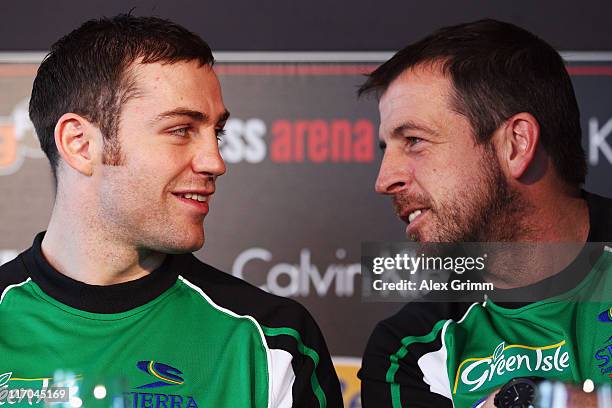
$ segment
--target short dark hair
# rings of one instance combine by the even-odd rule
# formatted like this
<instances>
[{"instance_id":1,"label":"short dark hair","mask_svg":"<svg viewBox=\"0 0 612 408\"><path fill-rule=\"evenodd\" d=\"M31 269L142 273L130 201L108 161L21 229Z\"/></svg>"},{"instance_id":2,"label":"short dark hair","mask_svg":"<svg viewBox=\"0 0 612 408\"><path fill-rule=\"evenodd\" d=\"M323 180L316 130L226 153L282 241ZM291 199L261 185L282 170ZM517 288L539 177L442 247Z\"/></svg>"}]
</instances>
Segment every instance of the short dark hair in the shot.
<instances>
[{"instance_id":1,"label":"short dark hair","mask_svg":"<svg viewBox=\"0 0 612 408\"><path fill-rule=\"evenodd\" d=\"M71 112L81 115L99 127L104 138L104 163L112 165L120 164L121 157L117 136L121 107L136 93L135 80L128 71L131 64L138 60L143 63L191 61L197 60L202 65L213 66L214 60L210 47L199 36L172 22L156 17L138 17L126 14L113 17L90 20L54 43L39 68L33 86L29 108L30 117L35 127L42 149L49 159L54 177L57 181L58 152L54 139L54 130L57 122L63 114Z\"/></svg>"},{"instance_id":2,"label":"short dark hair","mask_svg":"<svg viewBox=\"0 0 612 408\"><path fill-rule=\"evenodd\" d=\"M454 110L468 118L478 143L488 143L493 133L507 119L518 112L528 112L536 118L540 126L541 145L551 158L555 168L560 177L571 185L578 185L584 182L587 171L585 155L581 142L580 114L571 81L562 59L558 52L548 44L533 34L512 24L489 19L443 28L421 40L404 48L370 74L358 91L360 95L374 91L380 97L400 74L410 68L425 64L439 64L443 73L449 75L454 89L451 98Z\"/></svg>"}]
</instances>

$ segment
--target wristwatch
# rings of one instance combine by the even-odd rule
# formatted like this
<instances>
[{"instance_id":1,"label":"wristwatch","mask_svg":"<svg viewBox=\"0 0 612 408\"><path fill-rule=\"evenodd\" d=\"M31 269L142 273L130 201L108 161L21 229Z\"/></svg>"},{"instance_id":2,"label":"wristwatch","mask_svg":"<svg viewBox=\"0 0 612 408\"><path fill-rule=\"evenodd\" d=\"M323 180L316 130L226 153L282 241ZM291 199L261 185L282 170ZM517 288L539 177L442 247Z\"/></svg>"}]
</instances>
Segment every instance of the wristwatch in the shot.
<instances>
[{"instance_id":1,"label":"wristwatch","mask_svg":"<svg viewBox=\"0 0 612 408\"><path fill-rule=\"evenodd\" d=\"M494 405L498 408L533 408L535 399L537 386L535 382L528 378L522 377L518 377L511 380L504 385L496 395L494 399Z\"/></svg>"}]
</instances>

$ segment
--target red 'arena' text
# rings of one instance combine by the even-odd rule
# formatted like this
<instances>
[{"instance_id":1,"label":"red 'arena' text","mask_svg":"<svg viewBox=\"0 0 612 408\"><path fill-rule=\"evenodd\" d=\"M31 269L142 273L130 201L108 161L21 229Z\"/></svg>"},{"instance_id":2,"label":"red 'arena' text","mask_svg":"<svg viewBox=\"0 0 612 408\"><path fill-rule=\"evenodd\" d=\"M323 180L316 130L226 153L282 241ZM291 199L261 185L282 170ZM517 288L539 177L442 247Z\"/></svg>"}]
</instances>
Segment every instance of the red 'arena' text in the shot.
<instances>
[{"instance_id":1,"label":"red 'arena' text","mask_svg":"<svg viewBox=\"0 0 612 408\"><path fill-rule=\"evenodd\" d=\"M374 127L369 120L362 119L354 122L347 120L297 120L293 121L285 120L278 120L273 123L271 129L270 156L271 161L280 163L301 162L307 161L316 163L327 162L371 162L374 158Z\"/></svg>"}]
</instances>

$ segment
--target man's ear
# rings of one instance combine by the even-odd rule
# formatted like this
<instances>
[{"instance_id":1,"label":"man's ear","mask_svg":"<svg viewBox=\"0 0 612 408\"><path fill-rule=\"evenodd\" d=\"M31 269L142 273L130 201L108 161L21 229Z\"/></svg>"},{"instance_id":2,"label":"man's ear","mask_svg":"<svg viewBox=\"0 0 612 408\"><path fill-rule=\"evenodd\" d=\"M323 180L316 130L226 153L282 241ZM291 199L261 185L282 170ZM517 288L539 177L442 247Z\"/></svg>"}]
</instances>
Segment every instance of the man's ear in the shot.
<instances>
[{"instance_id":1,"label":"man's ear","mask_svg":"<svg viewBox=\"0 0 612 408\"><path fill-rule=\"evenodd\" d=\"M509 118L502 127L499 142L501 146L499 159L503 162L509 176L514 179L518 179L526 175L528 169L535 159L540 137L540 127L536 118L529 113L522 112L514 115Z\"/></svg>"},{"instance_id":2,"label":"man's ear","mask_svg":"<svg viewBox=\"0 0 612 408\"><path fill-rule=\"evenodd\" d=\"M59 154L66 164L83 175L88 176L92 175L95 162L98 161L96 154L99 150L97 145L100 141L98 136L99 132L97 127L80 115L73 113L66 113L60 117L56 125L54 133L55 143L58 150Z\"/></svg>"}]
</instances>

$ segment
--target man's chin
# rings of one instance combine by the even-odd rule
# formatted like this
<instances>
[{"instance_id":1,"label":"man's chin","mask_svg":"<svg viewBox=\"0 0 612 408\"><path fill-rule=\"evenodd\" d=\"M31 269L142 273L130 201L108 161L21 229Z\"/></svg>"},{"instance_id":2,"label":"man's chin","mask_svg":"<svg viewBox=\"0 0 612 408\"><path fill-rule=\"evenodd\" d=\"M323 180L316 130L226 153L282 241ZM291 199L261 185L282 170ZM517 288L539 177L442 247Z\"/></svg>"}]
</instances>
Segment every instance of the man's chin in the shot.
<instances>
[{"instance_id":1,"label":"man's chin","mask_svg":"<svg viewBox=\"0 0 612 408\"><path fill-rule=\"evenodd\" d=\"M431 242L432 235L427 230L426 225L422 225L417 228L411 228L409 223L405 231L405 235L408 240L414 242Z\"/></svg>"},{"instance_id":2,"label":"man's chin","mask_svg":"<svg viewBox=\"0 0 612 408\"><path fill-rule=\"evenodd\" d=\"M203 234L201 237L195 238L187 242L182 246L181 251L182 253L193 252L197 251L202 248L205 242L205 237Z\"/></svg>"},{"instance_id":3,"label":"man's chin","mask_svg":"<svg viewBox=\"0 0 612 408\"><path fill-rule=\"evenodd\" d=\"M200 244L186 245L174 246L169 246L159 249L158 252L169 254L183 254L195 252L203 247L203 242Z\"/></svg>"},{"instance_id":4,"label":"man's chin","mask_svg":"<svg viewBox=\"0 0 612 408\"><path fill-rule=\"evenodd\" d=\"M205 237L203 233L199 234L187 235L179 237L169 242L168 241L161 245L158 251L163 253L172 254L180 254L189 253L197 251L203 247L205 241Z\"/></svg>"},{"instance_id":5,"label":"man's chin","mask_svg":"<svg viewBox=\"0 0 612 408\"><path fill-rule=\"evenodd\" d=\"M411 232L406 232L406 237L409 241L421 243L456 243L463 242L462 240L452 239L450 237L437 234L431 232L426 230L419 229Z\"/></svg>"},{"instance_id":6,"label":"man's chin","mask_svg":"<svg viewBox=\"0 0 612 408\"><path fill-rule=\"evenodd\" d=\"M406 237L408 241L415 242L425 242L427 241L423 241L420 236L416 233L406 233Z\"/></svg>"}]
</instances>

